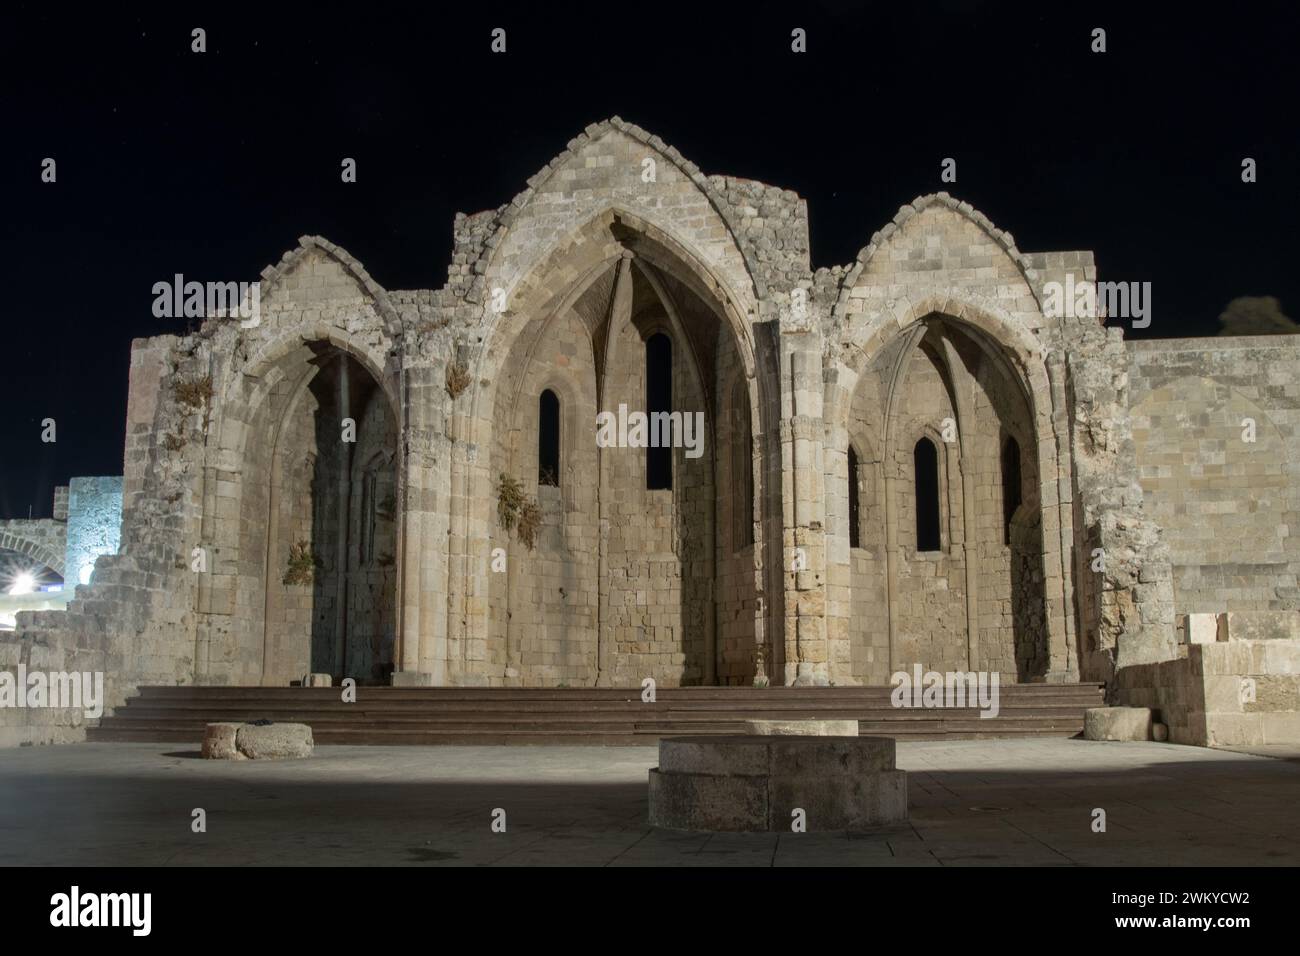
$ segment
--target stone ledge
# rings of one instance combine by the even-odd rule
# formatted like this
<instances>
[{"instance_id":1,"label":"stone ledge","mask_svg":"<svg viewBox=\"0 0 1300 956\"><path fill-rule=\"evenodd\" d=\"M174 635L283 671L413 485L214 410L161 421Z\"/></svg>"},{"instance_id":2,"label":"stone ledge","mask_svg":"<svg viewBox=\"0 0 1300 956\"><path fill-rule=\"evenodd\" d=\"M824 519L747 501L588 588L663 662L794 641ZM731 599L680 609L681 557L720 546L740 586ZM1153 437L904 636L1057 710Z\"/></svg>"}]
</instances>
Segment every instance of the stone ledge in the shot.
<instances>
[{"instance_id":1,"label":"stone ledge","mask_svg":"<svg viewBox=\"0 0 1300 956\"><path fill-rule=\"evenodd\" d=\"M824 736L837 737L842 736L853 737L859 735L859 721L852 720L795 719L797 720L747 720L745 724L747 733L752 735L775 736Z\"/></svg>"}]
</instances>

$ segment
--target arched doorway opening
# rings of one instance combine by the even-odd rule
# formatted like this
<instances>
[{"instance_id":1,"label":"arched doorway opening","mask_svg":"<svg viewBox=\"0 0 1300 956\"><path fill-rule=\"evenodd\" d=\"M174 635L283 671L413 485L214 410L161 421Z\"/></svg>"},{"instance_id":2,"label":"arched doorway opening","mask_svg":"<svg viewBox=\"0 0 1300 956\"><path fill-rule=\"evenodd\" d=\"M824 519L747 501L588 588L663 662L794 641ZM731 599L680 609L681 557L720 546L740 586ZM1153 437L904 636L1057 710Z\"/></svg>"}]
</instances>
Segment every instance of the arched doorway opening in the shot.
<instances>
[{"instance_id":1,"label":"arched doorway opening","mask_svg":"<svg viewBox=\"0 0 1300 956\"><path fill-rule=\"evenodd\" d=\"M397 427L391 403L371 373L351 354L327 342L304 343L277 361L263 380L273 382L247 428L239 521L240 611L247 615L240 647L243 674L267 686L284 686L311 673L327 673L336 681L348 676L360 683L387 683L393 670L397 568Z\"/></svg>"},{"instance_id":2,"label":"arched doorway opening","mask_svg":"<svg viewBox=\"0 0 1300 956\"><path fill-rule=\"evenodd\" d=\"M491 678L522 685L591 684L637 686L647 676L666 686L752 681L758 598L755 491L758 460L749 377L734 328L688 266L668 250L615 220L602 240L622 248L577 278L555 283L546 302L531 304L503 355L493 401L492 475L515 478L537 502L541 524L532 548L497 527L492 544L509 550L506 572L489 576L491 636L486 650ZM615 416L619 441L604 448L598 443L597 413ZM650 418L639 444L634 414ZM561 261L555 274L572 276L572 266ZM656 428L655 415L665 416L664 428Z\"/></svg>"},{"instance_id":3,"label":"arched doorway opening","mask_svg":"<svg viewBox=\"0 0 1300 956\"><path fill-rule=\"evenodd\" d=\"M1025 384L989 336L967 324L936 313L902 332L876 352L856 382L847 422L854 488L842 490L854 527L843 529L849 545L852 604L850 650L854 678L865 683L886 684L892 673L919 664L926 670L997 670L1008 681L1040 680L1048 671L1042 528L1038 459L1024 450L1036 448L1032 402Z\"/></svg>"}]
</instances>

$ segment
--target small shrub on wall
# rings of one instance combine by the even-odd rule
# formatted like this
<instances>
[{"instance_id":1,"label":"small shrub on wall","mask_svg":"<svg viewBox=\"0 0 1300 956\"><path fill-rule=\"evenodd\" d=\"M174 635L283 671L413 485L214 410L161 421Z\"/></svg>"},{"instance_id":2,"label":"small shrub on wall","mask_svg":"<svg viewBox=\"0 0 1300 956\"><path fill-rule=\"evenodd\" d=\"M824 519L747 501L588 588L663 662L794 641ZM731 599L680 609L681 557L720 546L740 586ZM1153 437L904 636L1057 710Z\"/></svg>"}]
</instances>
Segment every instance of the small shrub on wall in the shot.
<instances>
[{"instance_id":1,"label":"small shrub on wall","mask_svg":"<svg viewBox=\"0 0 1300 956\"><path fill-rule=\"evenodd\" d=\"M497 489L498 501L498 519L500 527L508 532L515 529L519 539L531 552L534 548L541 523L541 511L536 501L527 496L520 481L502 472L499 476Z\"/></svg>"},{"instance_id":2,"label":"small shrub on wall","mask_svg":"<svg viewBox=\"0 0 1300 956\"><path fill-rule=\"evenodd\" d=\"M301 541L291 546L286 573L283 579L284 585L304 585L313 583L315 570L320 563L311 552L310 544L305 541Z\"/></svg>"}]
</instances>

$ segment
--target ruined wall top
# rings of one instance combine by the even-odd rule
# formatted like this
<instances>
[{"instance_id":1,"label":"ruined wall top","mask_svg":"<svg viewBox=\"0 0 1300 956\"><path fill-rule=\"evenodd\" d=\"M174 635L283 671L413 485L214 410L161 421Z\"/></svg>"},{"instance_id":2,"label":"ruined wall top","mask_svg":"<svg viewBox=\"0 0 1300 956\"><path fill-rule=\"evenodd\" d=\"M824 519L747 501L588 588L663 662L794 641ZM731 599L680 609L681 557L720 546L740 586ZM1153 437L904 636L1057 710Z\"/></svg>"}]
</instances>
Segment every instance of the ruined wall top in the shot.
<instances>
[{"instance_id":1,"label":"ruined wall top","mask_svg":"<svg viewBox=\"0 0 1300 956\"><path fill-rule=\"evenodd\" d=\"M853 314L865 308L861 289L876 284L884 298L869 308L885 307L905 266L890 267L887 260L900 257L900 244L924 232L928 244L956 237L956 253L926 263L925 273L907 279L960 289L1003 307L1019 318L1038 315L1029 325L1049 347L1092 338L1103 323L1055 321L1051 335L1040 317L1044 283L1061 280L1067 273L1095 281L1096 271L1091 252L1023 253L1012 236L968 203L943 192L917 196L872 236L851 263L813 270L811 262L807 202L789 189L739 177L706 173L658 136L616 116L589 126L533 176L514 198L494 209L454 217L452 253L446 282L439 288L389 292L374 280L358 260L322 236L307 236L261 273L263 298L282 296L295 270L312 254L326 255L348 275L372 306L387 339L409 352L480 346L489 337L491 297L505 291L513 308L545 258L571 248L598 217L610 215L634 229L654 230L693 257L724 289L724 297L752 322L780 321L783 331L819 331L830 356L852 328ZM974 260L981 242L1008 266L976 267ZM218 317L204 324L204 337L231 323ZM968 223L969 234L956 235L952 222Z\"/></svg>"}]
</instances>

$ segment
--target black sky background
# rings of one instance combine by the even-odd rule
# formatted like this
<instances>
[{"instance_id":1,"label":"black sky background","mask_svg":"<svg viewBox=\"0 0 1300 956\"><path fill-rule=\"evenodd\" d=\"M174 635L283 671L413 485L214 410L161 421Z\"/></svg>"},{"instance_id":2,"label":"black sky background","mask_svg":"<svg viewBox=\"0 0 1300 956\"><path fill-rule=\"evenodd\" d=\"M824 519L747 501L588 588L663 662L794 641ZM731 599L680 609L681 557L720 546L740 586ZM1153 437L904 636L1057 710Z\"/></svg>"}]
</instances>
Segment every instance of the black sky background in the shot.
<instances>
[{"instance_id":1,"label":"black sky background","mask_svg":"<svg viewBox=\"0 0 1300 956\"><path fill-rule=\"evenodd\" d=\"M1 11L0 85L3 315L0 331L0 517L49 516L53 487L76 475L121 474L130 340L186 330L186 320L154 319L152 285L177 273L203 280L253 279L305 234L321 234L349 250L386 289L440 288L450 259L452 216L507 203L585 125L616 114L660 135L708 173L734 174L791 188L809 201L813 267L848 263L901 204L943 188L981 209L1025 251L1094 249L1102 278L1152 281L1154 317L1146 336L1213 335L1222 307L1238 295L1276 295L1292 318L1300 316L1295 230L1300 218L1295 7L1281 4L1023 7L981 2L863 4L809 1L721 7L699 3L421 5L405 11L370 5L106 7L95 10L21 3ZM1239 163L1247 155L1259 161L1259 182L1242 184ZM940 160L957 158L958 183L940 183ZM790 30L808 30L808 53L790 53ZM1090 31L1107 28L1108 53L1090 53ZM507 54L489 52L490 30L507 29ZM358 183L339 181L344 156L358 160ZM207 29L208 53L192 54L190 30ZM57 159L57 184L39 181L45 156ZM57 419L58 442L39 441L45 417Z\"/></svg>"}]
</instances>

